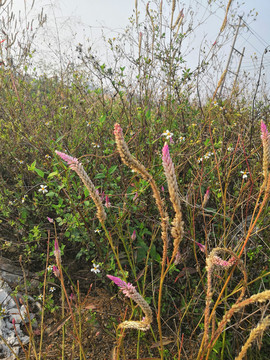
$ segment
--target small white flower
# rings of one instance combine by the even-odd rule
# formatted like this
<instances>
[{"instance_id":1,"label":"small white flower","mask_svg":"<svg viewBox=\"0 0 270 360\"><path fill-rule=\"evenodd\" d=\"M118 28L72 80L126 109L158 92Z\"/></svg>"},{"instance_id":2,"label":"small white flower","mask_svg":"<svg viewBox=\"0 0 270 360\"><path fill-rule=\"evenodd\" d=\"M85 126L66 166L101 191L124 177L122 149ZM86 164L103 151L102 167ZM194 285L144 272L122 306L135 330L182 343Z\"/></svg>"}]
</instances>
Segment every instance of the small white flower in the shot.
<instances>
[{"instance_id":1,"label":"small white flower","mask_svg":"<svg viewBox=\"0 0 270 360\"><path fill-rule=\"evenodd\" d=\"M47 186L45 185L40 185L40 189L38 191L43 193L43 194L48 192L48 190L46 190Z\"/></svg>"},{"instance_id":2,"label":"small white flower","mask_svg":"<svg viewBox=\"0 0 270 360\"><path fill-rule=\"evenodd\" d=\"M46 159L50 159L52 157L50 155L46 154L45 157Z\"/></svg>"},{"instance_id":3,"label":"small white flower","mask_svg":"<svg viewBox=\"0 0 270 360\"><path fill-rule=\"evenodd\" d=\"M100 229L96 229L95 231L94 229L94 232L99 234L101 231Z\"/></svg>"},{"instance_id":4,"label":"small white flower","mask_svg":"<svg viewBox=\"0 0 270 360\"><path fill-rule=\"evenodd\" d=\"M50 287L49 290L52 294L56 289L55 287Z\"/></svg>"},{"instance_id":5,"label":"small white flower","mask_svg":"<svg viewBox=\"0 0 270 360\"><path fill-rule=\"evenodd\" d=\"M47 272L48 270L49 272L53 270L53 265L49 265L47 268Z\"/></svg>"},{"instance_id":6,"label":"small white flower","mask_svg":"<svg viewBox=\"0 0 270 360\"><path fill-rule=\"evenodd\" d=\"M13 205L14 203L14 202L10 200L8 203L8 205Z\"/></svg>"},{"instance_id":7,"label":"small white flower","mask_svg":"<svg viewBox=\"0 0 270 360\"><path fill-rule=\"evenodd\" d=\"M205 159L209 159L210 157L210 156L214 155L213 152L207 152L204 156Z\"/></svg>"},{"instance_id":8,"label":"small white flower","mask_svg":"<svg viewBox=\"0 0 270 360\"><path fill-rule=\"evenodd\" d=\"M86 121L86 125L87 127L91 126L91 122L90 121Z\"/></svg>"},{"instance_id":9,"label":"small white flower","mask_svg":"<svg viewBox=\"0 0 270 360\"><path fill-rule=\"evenodd\" d=\"M49 121L45 122L46 127L47 126L50 126L51 122L52 121Z\"/></svg>"},{"instance_id":10,"label":"small white flower","mask_svg":"<svg viewBox=\"0 0 270 360\"><path fill-rule=\"evenodd\" d=\"M173 134L174 133L172 133L168 130L165 131L165 132L161 134L161 136L165 136L168 141L171 137L172 139Z\"/></svg>"},{"instance_id":11,"label":"small white flower","mask_svg":"<svg viewBox=\"0 0 270 360\"><path fill-rule=\"evenodd\" d=\"M95 148L99 148L100 146L100 145L94 142L92 142L92 146Z\"/></svg>"},{"instance_id":12,"label":"small white flower","mask_svg":"<svg viewBox=\"0 0 270 360\"><path fill-rule=\"evenodd\" d=\"M27 197L27 195L24 195L21 201L23 203L24 203Z\"/></svg>"},{"instance_id":13,"label":"small white flower","mask_svg":"<svg viewBox=\"0 0 270 360\"><path fill-rule=\"evenodd\" d=\"M242 173L242 178L245 179L249 176L248 175L246 175L250 173L246 171L240 171L241 175Z\"/></svg>"},{"instance_id":14,"label":"small white flower","mask_svg":"<svg viewBox=\"0 0 270 360\"><path fill-rule=\"evenodd\" d=\"M198 161L198 163L201 163L203 160L203 158L199 158Z\"/></svg>"},{"instance_id":15,"label":"small white flower","mask_svg":"<svg viewBox=\"0 0 270 360\"><path fill-rule=\"evenodd\" d=\"M99 268L99 264L93 264L93 268L90 270L96 274L100 272Z\"/></svg>"},{"instance_id":16,"label":"small white flower","mask_svg":"<svg viewBox=\"0 0 270 360\"><path fill-rule=\"evenodd\" d=\"M228 146L227 151L232 152L234 150L233 147L229 147Z\"/></svg>"},{"instance_id":17,"label":"small white flower","mask_svg":"<svg viewBox=\"0 0 270 360\"><path fill-rule=\"evenodd\" d=\"M38 300L42 300L43 299L43 295L41 293L38 297Z\"/></svg>"},{"instance_id":18,"label":"small white flower","mask_svg":"<svg viewBox=\"0 0 270 360\"><path fill-rule=\"evenodd\" d=\"M22 160L18 160L19 164L23 164L25 162Z\"/></svg>"},{"instance_id":19,"label":"small white flower","mask_svg":"<svg viewBox=\"0 0 270 360\"><path fill-rule=\"evenodd\" d=\"M179 141L180 143L185 141L185 137L184 136L180 136L179 139Z\"/></svg>"},{"instance_id":20,"label":"small white flower","mask_svg":"<svg viewBox=\"0 0 270 360\"><path fill-rule=\"evenodd\" d=\"M2 306L0 311L1 315L7 315L7 308L3 306Z\"/></svg>"}]
</instances>

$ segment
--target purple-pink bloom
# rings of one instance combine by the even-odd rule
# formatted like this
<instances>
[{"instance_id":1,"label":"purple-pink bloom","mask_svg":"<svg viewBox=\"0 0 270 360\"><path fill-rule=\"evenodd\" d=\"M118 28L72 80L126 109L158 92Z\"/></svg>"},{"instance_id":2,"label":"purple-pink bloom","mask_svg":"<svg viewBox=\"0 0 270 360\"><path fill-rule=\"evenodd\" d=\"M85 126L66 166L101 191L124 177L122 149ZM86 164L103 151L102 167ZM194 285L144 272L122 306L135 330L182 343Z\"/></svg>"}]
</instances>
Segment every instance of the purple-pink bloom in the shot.
<instances>
[{"instance_id":1,"label":"purple-pink bloom","mask_svg":"<svg viewBox=\"0 0 270 360\"><path fill-rule=\"evenodd\" d=\"M161 186L161 191L164 192L164 186Z\"/></svg>"},{"instance_id":2,"label":"purple-pink bloom","mask_svg":"<svg viewBox=\"0 0 270 360\"><path fill-rule=\"evenodd\" d=\"M207 189L205 194L204 197L202 205L204 207L207 203L210 197L210 189L208 186L208 189Z\"/></svg>"},{"instance_id":3,"label":"purple-pink bloom","mask_svg":"<svg viewBox=\"0 0 270 360\"><path fill-rule=\"evenodd\" d=\"M108 275L106 276L111 280L118 286L119 286L124 295L128 297L132 298L135 293L137 293L136 289L135 288L131 283L127 283L119 278L114 276Z\"/></svg>"},{"instance_id":4,"label":"purple-pink bloom","mask_svg":"<svg viewBox=\"0 0 270 360\"><path fill-rule=\"evenodd\" d=\"M119 278L111 275L107 275L108 278L112 281L118 286L122 288L123 286L123 288L127 286L127 283Z\"/></svg>"},{"instance_id":5,"label":"purple-pink bloom","mask_svg":"<svg viewBox=\"0 0 270 360\"><path fill-rule=\"evenodd\" d=\"M55 247L54 253L56 260L58 267L61 262L61 252L59 248L58 241L56 238L55 241L54 247Z\"/></svg>"},{"instance_id":6,"label":"purple-pink bloom","mask_svg":"<svg viewBox=\"0 0 270 360\"><path fill-rule=\"evenodd\" d=\"M198 242L196 242L196 245L198 245L199 249L203 252L205 253L205 245L202 244Z\"/></svg>"},{"instance_id":7,"label":"purple-pink bloom","mask_svg":"<svg viewBox=\"0 0 270 360\"><path fill-rule=\"evenodd\" d=\"M131 236L132 241L134 241L136 238L136 231L134 230Z\"/></svg>"},{"instance_id":8,"label":"purple-pink bloom","mask_svg":"<svg viewBox=\"0 0 270 360\"><path fill-rule=\"evenodd\" d=\"M214 256L212 262L214 265L219 266L224 268L228 268L235 264L236 263L236 259L235 257L231 257L228 261L222 259L218 256Z\"/></svg>"},{"instance_id":9,"label":"purple-pink bloom","mask_svg":"<svg viewBox=\"0 0 270 360\"><path fill-rule=\"evenodd\" d=\"M68 165L77 164L79 163L78 159L70 156L62 152L60 152L56 150L55 153L59 156L65 161L66 161Z\"/></svg>"},{"instance_id":10,"label":"purple-pink bloom","mask_svg":"<svg viewBox=\"0 0 270 360\"><path fill-rule=\"evenodd\" d=\"M58 268L56 268L58 267L54 265L53 268L53 272L56 277L60 277L60 272Z\"/></svg>"},{"instance_id":11,"label":"purple-pink bloom","mask_svg":"<svg viewBox=\"0 0 270 360\"><path fill-rule=\"evenodd\" d=\"M48 217L47 216L47 220L51 223L55 222L54 221L52 218Z\"/></svg>"},{"instance_id":12,"label":"purple-pink bloom","mask_svg":"<svg viewBox=\"0 0 270 360\"><path fill-rule=\"evenodd\" d=\"M267 140L269 136L269 135L266 124L262 121L261 122L261 138Z\"/></svg>"},{"instance_id":13,"label":"purple-pink bloom","mask_svg":"<svg viewBox=\"0 0 270 360\"><path fill-rule=\"evenodd\" d=\"M108 195L106 195L105 202L105 207L107 208L111 207L111 203L110 203Z\"/></svg>"}]
</instances>

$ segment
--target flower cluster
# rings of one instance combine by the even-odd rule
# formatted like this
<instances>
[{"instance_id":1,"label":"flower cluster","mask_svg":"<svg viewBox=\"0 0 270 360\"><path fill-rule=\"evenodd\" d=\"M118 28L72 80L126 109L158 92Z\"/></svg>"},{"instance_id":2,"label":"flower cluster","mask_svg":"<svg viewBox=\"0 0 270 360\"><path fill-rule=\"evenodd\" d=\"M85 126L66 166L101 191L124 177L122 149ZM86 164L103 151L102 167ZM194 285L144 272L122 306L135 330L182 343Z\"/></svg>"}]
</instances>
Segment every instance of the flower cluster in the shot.
<instances>
[{"instance_id":1,"label":"flower cluster","mask_svg":"<svg viewBox=\"0 0 270 360\"><path fill-rule=\"evenodd\" d=\"M204 158L206 161L208 159L213 155L215 154L212 152L207 152L204 156L198 159L198 163L202 162Z\"/></svg>"}]
</instances>

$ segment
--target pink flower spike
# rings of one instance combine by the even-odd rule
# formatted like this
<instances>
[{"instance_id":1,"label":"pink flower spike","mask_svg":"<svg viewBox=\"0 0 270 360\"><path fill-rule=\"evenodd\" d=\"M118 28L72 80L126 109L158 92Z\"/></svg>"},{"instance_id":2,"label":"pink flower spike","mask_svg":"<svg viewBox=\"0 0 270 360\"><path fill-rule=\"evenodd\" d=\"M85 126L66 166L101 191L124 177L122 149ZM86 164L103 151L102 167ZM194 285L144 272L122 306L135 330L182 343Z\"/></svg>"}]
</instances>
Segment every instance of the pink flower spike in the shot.
<instances>
[{"instance_id":1,"label":"pink flower spike","mask_svg":"<svg viewBox=\"0 0 270 360\"><path fill-rule=\"evenodd\" d=\"M161 186L161 191L164 192L164 186Z\"/></svg>"},{"instance_id":2,"label":"pink flower spike","mask_svg":"<svg viewBox=\"0 0 270 360\"><path fill-rule=\"evenodd\" d=\"M53 266L53 272L55 276L56 277L60 277L60 273L59 269L55 266Z\"/></svg>"},{"instance_id":3,"label":"pink flower spike","mask_svg":"<svg viewBox=\"0 0 270 360\"><path fill-rule=\"evenodd\" d=\"M125 288L127 287L127 283L119 278L111 275L107 275L108 278L112 281L118 286L121 288Z\"/></svg>"},{"instance_id":4,"label":"pink flower spike","mask_svg":"<svg viewBox=\"0 0 270 360\"><path fill-rule=\"evenodd\" d=\"M269 141L269 132L268 132L266 124L262 121L261 122L261 139L264 140Z\"/></svg>"},{"instance_id":5,"label":"pink flower spike","mask_svg":"<svg viewBox=\"0 0 270 360\"><path fill-rule=\"evenodd\" d=\"M13 317L12 322L13 326L15 327L16 322L14 318Z\"/></svg>"},{"instance_id":6,"label":"pink flower spike","mask_svg":"<svg viewBox=\"0 0 270 360\"><path fill-rule=\"evenodd\" d=\"M52 218L48 217L47 216L47 220L51 223L55 222L54 221Z\"/></svg>"},{"instance_id":7,"label":"pink flower spike","mask_svg":"<svg viewBox=\"0 0 270 360\"><path fill-rule=\"evenodd\" d=\"M108 195L106 195L105 202L105 207L107 208L111 207L111 203L110 203Z\"/></svg>"},{"instance_id":8,"label":"pink flower spike","mask_svg":"<svg viewBox=\"0 0 270 360\"><path fill-rule=\"evenodd\" d=\"M136 238L136 231L134 230L131 236L131 240L134 241Z\"/></svg>"},{"instance_id":9,"label":"pink flower spike","mask_svg":"<svg viewBox=\"0 0 270 360\"><path fill-rule=\"evenodd\" d=\"M169 158L170 158L169 147L166 141L165 143L162 150L163 158L162 156L163 161L164 161Z\"/></svg>"},{"instance_id":10,"label":"pink flower spike","mask_svg":"<svg viewBox=\"0 0 270 360\"><path fill-rule=\"evenodd\" d=\"M196 242L196 245L198 245L199 249L203 252L205 253L205 245L202 244L198 242Z\"/></svg>"},{"instance_id":11,"label":"pink flower spike","mask_svg":"<svg viewBox=\"0 0 270 360\"><path fill-rule=\"evenodd\" d=\"M74 164L74 163L78 164L79 163L78 159L70 156L62 152L60 152L56 150L55 153L59 156L65 161L66 161L68 165Z\"/></svg>"},{"instance_id":12,"label":"pink flower spike","mask_svg":"<svg viewBox=\"0 0 270 360\"><path fill-rule=\"evenodd\" d=\"M117 123L115 123L114 128L114 135L121 135L122 137L122 130L121 126Z\"/></svg>"},{"instance_id":13,"label":"pink flower spike","mask_svg":"<svg viewBox=\"0 0 270 360\"><path fill-rule=\"evenodd\" d=\"M110 276L112 275L107 275L107 277L111 280L118 286L119 286L125 296L134 299L135 297L133 296L136 296L137 292L135 288L131 283L127 283L119 278L118 277Z\"/></svg>"},{"instance_id":14,"label":"pink flower spike","mask_svg":"<svg viewBox=\"0 0 270 360\"><path fill-rule=\"evenodd\" d=\"M54 251L54 255L56 259L56 262L58 266L59 267L61 263L61 252L59 248L58 241L59 240L55 239L55 243L54 245L55 249Z\"/></svg>"},{"instance_id":15,"label":"pink flower spike","mask_svg":"<svg viewBox=\"0 0 270 360\"><path fill-rule=\"evenodd\" d=\"M59 240L55 239L55 245L54 243L55 249L55 251L59 251L59 246L58 241Z\"/></svg>"},{"instance_id":16,"label":"pink flower spike","mask_svg":"<svg viewBox=\"0 0 270 360\"><path fill-rule=\"evenodd\" d=\"M138 198L138 192L136 192L133 198L133 202L134 201Z\"/></svg>"}]
</instances>

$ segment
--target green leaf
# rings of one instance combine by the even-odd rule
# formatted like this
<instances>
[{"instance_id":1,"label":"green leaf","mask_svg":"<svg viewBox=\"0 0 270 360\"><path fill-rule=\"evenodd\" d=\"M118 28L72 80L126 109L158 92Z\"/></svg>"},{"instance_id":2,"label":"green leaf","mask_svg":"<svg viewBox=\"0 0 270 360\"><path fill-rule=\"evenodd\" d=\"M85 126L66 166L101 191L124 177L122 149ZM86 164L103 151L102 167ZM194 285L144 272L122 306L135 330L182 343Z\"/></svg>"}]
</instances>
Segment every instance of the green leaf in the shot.
<instances>
[{"instance_id":1,"label":"green leaf","mask_svg":"<svg viewBox=\"0 0 270 360\"><path fill-rule=\"evenodd\" d=\"M101 179L106 177L107 176L103 173L100 173L96 175L95 178L97 179Z\"/></svg>"},{"instance_id":2,"label":"green leaf","mask_svg":"<svg viewBox=\"0 0 270 360\"><path fill-rule=\"evenodd\" d=\"M50 191L45 195L48 197L52 197L56 195L56 193L52 191Z\"/></svg>"},{"instance_id":3,"label":"green leaf","mask_svg":"<svg viewBox=\"0 0 270 360\"><path fill-rule=\"evenodd\" d=\"M33 171L35 170L36 160L29 166L28 164L28 170Z\"/></svg>"},{"instance_id":4,"label":"green leaf","mask_svg":"<svg viewBox=\"0 0 270 360\"><path fill-rule=\"evenodd\" d=\"M65 135L63 135L59 137L55 142L56 143L57 143L63 139Z\"/></svg>"},{"instance_id":5,"label":"green leaf","mask_svg":"<svg viewBox=\"0 0 270 360\"><path fill-rule=\"evenodd\" d=\"M48 178L50 178L59 174L58 171L55 171L51 173L48 175Z\"/></svg>"},{"instance_id":6,"label":"green leaf","mask_svg":"<svg viewBox=\"0 0 270 360\"><path fill-rule=\"evenodd\" d=\"M100 124L104 124L103 123L106 119L106 115L105 114L101 116L99 120Z\"/></svg>"},{"instance_id":7,"label":"green leaf","mask_svg":"<svg viewBox=\"0 0 270 360\"><path fill-rule=\"evenodd\" d=\"M109 168L108 172L110 175L114 173L117 168L117 165L112 165L114 166L110 167L110 170Z\"/></svg>"},{"instance_id":8,"label":"green leaf","mask_svg":"<svg viewBox=\"0 0 270 360\"><path fill-rule=\"evenodd\" d=\"M35 168L34 170L39 176L43 178L44 176L44 172L42 170Z\"/></svg>"}]
</instances>

